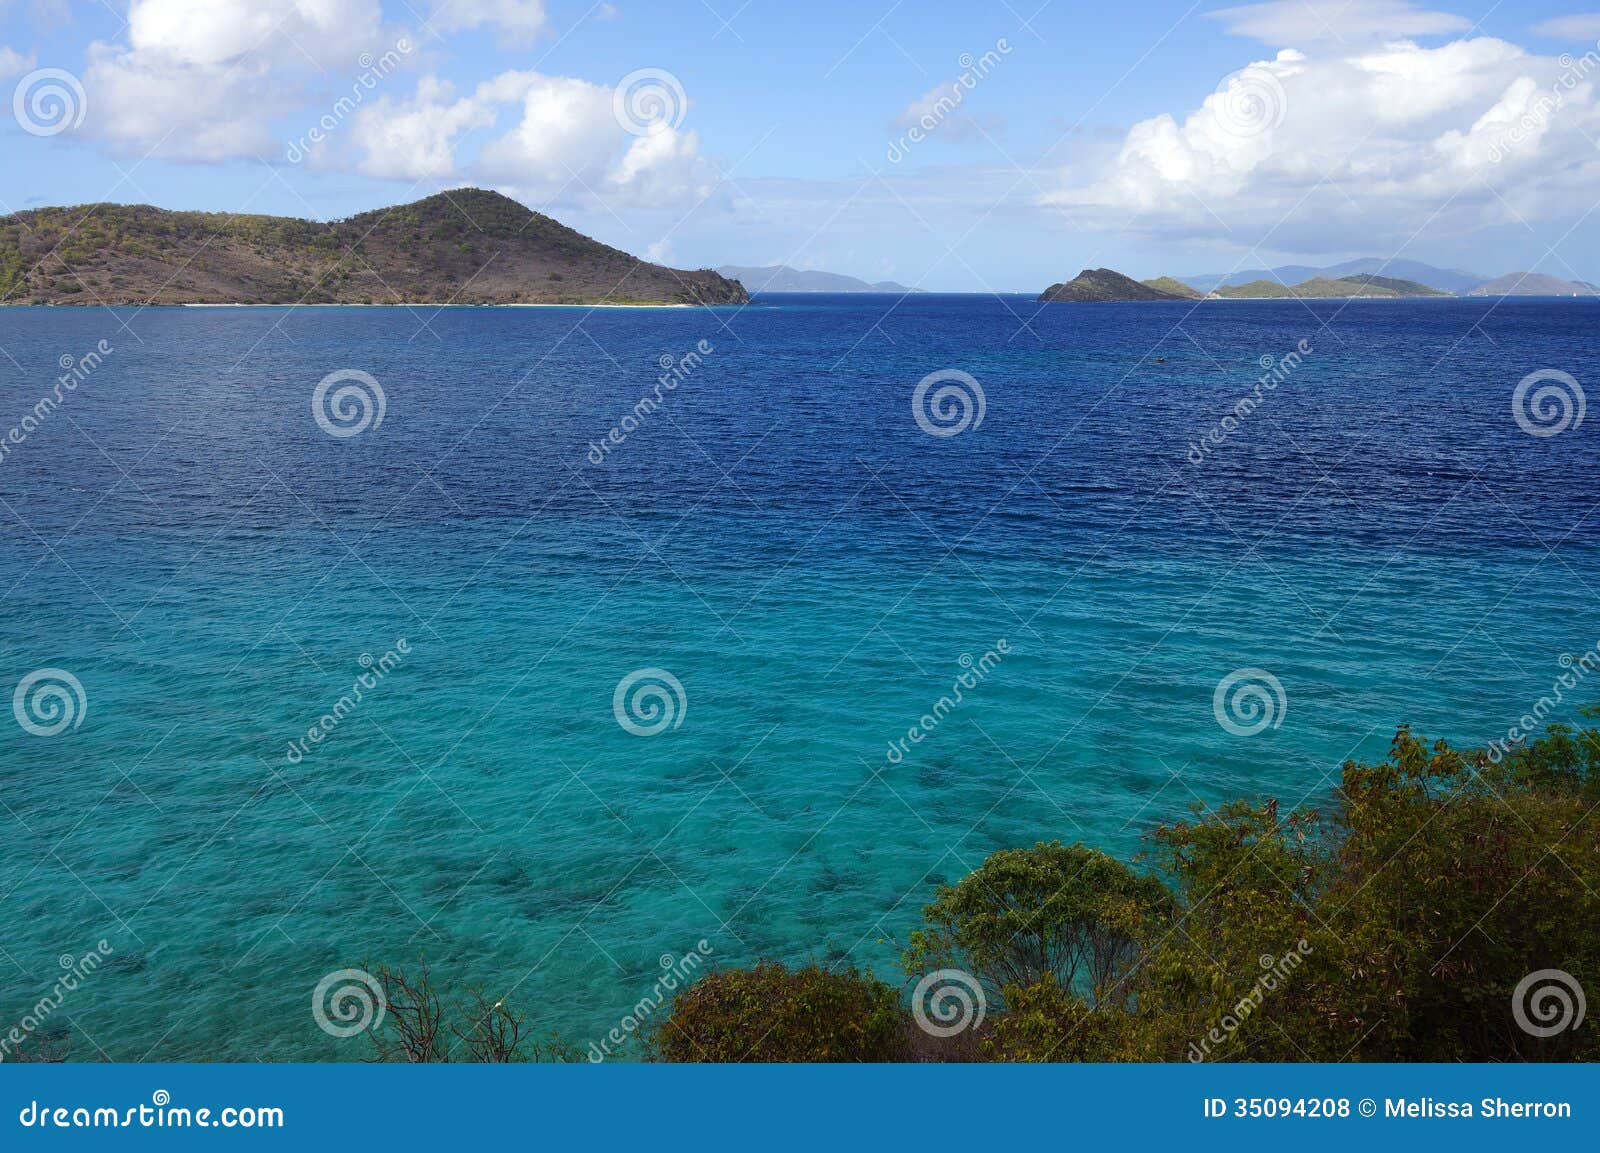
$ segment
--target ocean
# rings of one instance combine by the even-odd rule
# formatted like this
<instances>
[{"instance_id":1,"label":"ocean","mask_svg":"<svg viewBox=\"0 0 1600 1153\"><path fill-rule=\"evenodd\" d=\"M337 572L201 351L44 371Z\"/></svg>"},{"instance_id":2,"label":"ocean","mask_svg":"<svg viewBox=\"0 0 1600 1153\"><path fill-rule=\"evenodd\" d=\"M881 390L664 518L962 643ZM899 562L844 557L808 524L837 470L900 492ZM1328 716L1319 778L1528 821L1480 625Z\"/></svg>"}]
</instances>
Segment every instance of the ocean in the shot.
<instances>
[{"instance_id":1,"label":"ocean","mask_svg":"<svg viewBox=\"0 0 1600 1153\"><path fill-rule=\"evenodd\" d=\"M1596 301L1512 299L1039 306L1023 296L767 296L742 309L0 309L0 551L4 588L0 691L21 690L0 729L0 1033L25 1017L80 1059L362 1060L371 1049L318 1026L312 994L329 974L425 961L448 992L477 984L582 1049L621 1023L687 953L732 966L761 958L857 965L898 983L897 951L933 893L997 849L1060 838L1131 856L1154 825L1236 796L1324 803L1346 758L1382 756L1398 725L1475 746L1503 737L1600 638L1600 416L1579 421L1583 387L1600 382ZM1599 684L1564 693L1552 719L1600 696Z\"/></svg>"}]
</instances>

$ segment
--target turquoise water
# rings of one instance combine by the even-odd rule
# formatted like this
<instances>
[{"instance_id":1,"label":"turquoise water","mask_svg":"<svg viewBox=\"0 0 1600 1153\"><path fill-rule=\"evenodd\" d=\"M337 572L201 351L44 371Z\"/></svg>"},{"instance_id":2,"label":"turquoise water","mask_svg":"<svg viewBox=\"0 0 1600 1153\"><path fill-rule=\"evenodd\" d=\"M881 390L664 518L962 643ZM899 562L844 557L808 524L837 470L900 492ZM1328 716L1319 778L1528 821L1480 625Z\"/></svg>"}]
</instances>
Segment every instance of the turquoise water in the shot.
<instances>
[{"instance_id":1,"label":"turquoise water","mask_svg":"<svg viewBox=\"0 0 1600 1153\"><path fill-rule=\"evenodd\" d=\"M329 971L425 958L447 985L479 982L584 1047L652 989L660 961L708 942L715 962L849 960L897 980L896 949L933 890L1001 847L1060 837L1131 854L1153 823L1238 794L1317 800L1348 756L1379 756L1400 721L1461 742L1500 736L1599 635L1594 424L1534 438L1511 415L1517 380L1544 367L1595 380L1593 302L1398 302L1048 307L1012 298L772 298L745 310L5 310L1 424L29 411L72 356L106 339L114 350L0 465L4 688L40 667L69 670L84 687L78 725L49 738L0 725L2 1017L14 1021L102 938L113 954L47 1021L82 1058L361 1059L365 1041L330 1038L311 1017L312 988ZM371 373L386 393L383 423L347 439L325 435L309 408L316 382L344 367ZM949 438L923 433L909 403L919 378L950 366L973 374L986 395L983 423ZM1283 686L1273 728L1242 737L1218 724L1213 690L1235 669L1266 669ZM633 736L612 711L619 680L657 667L683 687L674 726ZM1315 349L1201 465L1187 449L1302 338ZM700 340L713 348L599 466L586 452ZM402 637L408 650L308 752L287 752ZM889 749L1002 639L1007 649L904 756Z\"/></svg>"}]
</instances>

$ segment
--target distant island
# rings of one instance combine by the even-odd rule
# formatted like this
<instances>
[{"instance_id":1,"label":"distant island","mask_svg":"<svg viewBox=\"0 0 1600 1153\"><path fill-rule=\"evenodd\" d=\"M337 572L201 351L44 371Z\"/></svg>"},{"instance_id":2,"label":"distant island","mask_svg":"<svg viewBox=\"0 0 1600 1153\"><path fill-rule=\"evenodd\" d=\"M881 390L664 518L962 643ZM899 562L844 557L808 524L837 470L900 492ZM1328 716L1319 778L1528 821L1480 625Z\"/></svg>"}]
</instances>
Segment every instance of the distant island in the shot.
<instances>
[{"instance_id":1,"label":"distant island","mask_svg":"<svg viewBox=\"0 0 1600 1153\"><path fill-rule=\"evenodd\" d=\"M1352 299L1373 300L1431 298L1450 298L1456 294L1416 280L1366 273L1332 277L1316 275L1293 284L1267 276L1241 283L1221 283L1206 291L1185 280L1169 276L1140 281L1110 269L1084 269L1073 280L1052 285L1036 299L1043 302L1139 302L1272 299ZM1600 288L1583 281L1568 281L1540 274L1515 273L1472 287L1467 296L1600 296Z\"/></svg>"},{"instance_id":2,"label":"distant island","mask_svg":"<svg viewBox=\"0 0 1600 1153\"><path fill-rule=\"evenodd\" d=\"M1341 279L1356 276L1378 276L1401 279L1422 284L1448 294L1462 295L1491 278L1482 274L1455 268L1442 268L1411 259L1366 257L1327 266L1293 265L1184 276L1176 278L1203 293L1209 293L1223 287L1238 286L1261 280L1267 280L1286 285L1300 284L1311 279Z\"/></svg>"},{"instance_id":3,"label":"distant island","mask_svg":"<svg viewBox=\"0 0 1600 1153\"><path fill-rule=\"evenodd\" d=\"M0 217L0 304L460 304L739 304L750 299L741 284L710 270L682 271L643 261L592 239L501 194L477 189L461 189L327 223L286 217L174 211L143 205L96 204L71 208L43 208Z\"/></svg>"},{"instance_id":4,"label":"distant island","mask_svg":"<svg viewBox=\"0 0 1600 1153\"><path fill-rule=\"evenodd\" d=\"M1042 302L1117 302L1140 301L1177 301L1191 298L1180 293L1152 286L1157 282L1143 283L1110 269L1083 269L1073 280L1050 286L1038 299Z\"/></svg>"},{"instance_id":5,"label":"distant island","mask_svg":"<svg viewBox=\"0 0 1600 1153\"><path fill-rule=\"evenodd\" d=\"M1373 275L1358 275L1338 278L1315 277L1294 285L1263 279L1241 285L1220 287L1209 294L1211 298L1223 299L1334 298L1388 299L1408 297L1448 297L1452 294L1412 281Z\"/></svg>"},{"instance_id":6,"label":"distant island","mask_svg":"<svg viewBox=\"0 0 1600 1153\"><path fill-rule=\"evenodd\" d=\"M1600 287L1585 281L1567 280L1547 275L1528 272L1520 272L1506 275L1479 285L1469 291L1467 295L1476 297L1483 296L1593 296L1600 293Z\"/></svg>"},{"instance_id":7,"label":"distant island","mask_svg":"<svg viewBox=\"0 0 1600 1153\"><path fill-rule=\"evenodd\" d=\"M891 281L869 282L845 275L820 271L795 269L784 265L755 267L743 266L721 266L715 270L723 276L740 282L749 290L755 292L892 293L902 295L922 291Z\"/></svg>"}]
</instances>

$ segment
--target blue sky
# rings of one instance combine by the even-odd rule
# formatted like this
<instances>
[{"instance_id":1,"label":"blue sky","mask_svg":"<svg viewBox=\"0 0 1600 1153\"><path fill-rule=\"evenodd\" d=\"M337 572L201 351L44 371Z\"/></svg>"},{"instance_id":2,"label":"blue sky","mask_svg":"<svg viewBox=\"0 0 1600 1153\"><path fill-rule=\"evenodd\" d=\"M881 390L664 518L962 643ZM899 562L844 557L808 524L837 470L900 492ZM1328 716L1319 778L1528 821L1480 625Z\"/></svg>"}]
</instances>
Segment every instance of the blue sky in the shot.
<instances>
[{"instance_id":1,"label":"blue sky","mask_svg":"<svg viewBox=\"0 0 1600 1153\"><path fill-rule=\"evenodd\" d=\"M1494 274L1527 268L1600 281L1600 48L1600 6L1543 3L1411 4L1396 0L1286 0L1268 4L961 2L710 0L591 3L560 0L4 0L0 6L0 88L17 96L0 125L0 208L110 200L186 208L337 217L470 183L500 189L606 242L680 266L788 263L941 289L1035 291L1088 265L1109 265L1142 276L1394 254ZM616 88L631 74L642 112L618 104ZM54 86L64 105L27 101Z\"/></svg>"}]
</instances>

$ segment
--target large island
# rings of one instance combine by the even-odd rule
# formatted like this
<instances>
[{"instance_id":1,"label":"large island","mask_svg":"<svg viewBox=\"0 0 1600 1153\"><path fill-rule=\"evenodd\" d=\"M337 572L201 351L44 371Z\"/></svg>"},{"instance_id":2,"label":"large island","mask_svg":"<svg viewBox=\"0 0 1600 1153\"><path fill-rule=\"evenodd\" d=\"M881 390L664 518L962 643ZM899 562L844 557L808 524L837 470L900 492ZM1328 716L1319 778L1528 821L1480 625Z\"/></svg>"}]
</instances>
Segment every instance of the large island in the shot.
<instances>
[{"instance_id":1,"label":"large island","mask_svg":"<svg viewBox=\"0 0 1600 1153\"><path fill-rule=\"evenodd\" d=\"M32 304L728 304L748 301L744 286L711 270L683 271L649 263L587 237L505 196L479 189L461 189L327 223L286 217L174 211L143 205L100 204L39 209L0 217L0 304Z\"/></svg>"}]
</instances>

